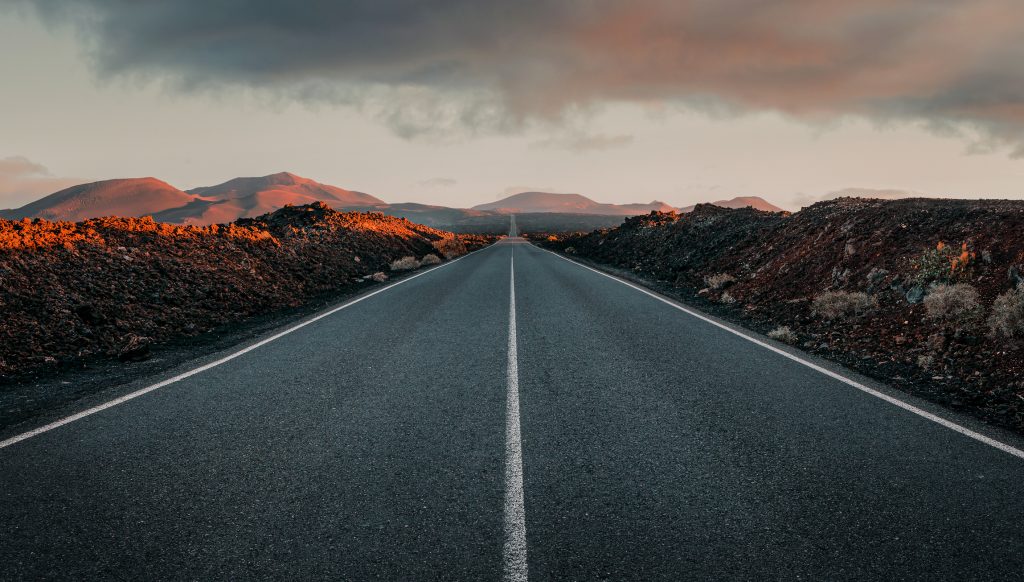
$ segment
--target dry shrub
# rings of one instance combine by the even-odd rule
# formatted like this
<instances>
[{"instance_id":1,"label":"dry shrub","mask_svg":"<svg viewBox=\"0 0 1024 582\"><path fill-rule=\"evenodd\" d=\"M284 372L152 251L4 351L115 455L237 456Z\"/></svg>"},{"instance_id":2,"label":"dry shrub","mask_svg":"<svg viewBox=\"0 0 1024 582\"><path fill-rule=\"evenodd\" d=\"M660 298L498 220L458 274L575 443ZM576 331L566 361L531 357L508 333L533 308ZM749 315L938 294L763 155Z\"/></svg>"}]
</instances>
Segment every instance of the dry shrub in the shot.
<instances>
[{"instance_id":1,"label":"dry shrub","mask_svg":"<svg viewBox=\"0 0 1024 582\"><path fill-rule=\"evenodd\" d=\"M718 273L720 274L709 275L704 278L705 284L710 288L716 290L721 289L736 281L735 277L726 273Z\"/></svg>"},{"instance_id":2,"label":"dry shrub","mask_svg":"<svg viewBox=\"0 0 1024 582\"><path fill-rule=\"evenodd\" d=\"M1000 295L995 299L988 321L988 325L993 335L1009 337L1024 336L1024 287L1020 286Z\"/></svg>"},{"instance_id":3,"label":"dry shrub","mask_svg":"<svg viewBox=\"0 0 1024 582\"><path fill-rule=\"evenodd\" d=\"M377 272L370 276L373 281L378 282L385 282L388 278L386 274L382 272Z\"/></svg>"},{"instance_id":4,"label":"dry shrub","mask_svg":"<svg viewBox=\"0 0 1024 582\"><path fill-rule=\"evenodd\" d=\"M427 254L421 259L420 264L421 266L436 265L441 263L443 261L437 255L433 254Z\"/></svg>"},{"instance_id":5,"label":"dry shrub","mask_svg":"<svg viewBox=\"0 0 1024 582\"><path fill-rule=\"evenodd\" d=\"M861 315L876 308L878 304L875 298L863 292L832 291L821 294L812 301L812 312L829 320L845 317L851 315Z\"/></svg>"},{"instance_id":6,"label":"dry shrub","mask_svg":"<svg viewBox=\"0 0 1024 582\"><path fill-rule=\"evenodd\" d=\"M420 263L414 256L406 256L394 261L390 265L390 269L393 271L397 271L412 270L420 267Z\"/></svg>"},{"instance_id":7,"label":"dry shrub","mask_svg":"<svg viewBox=\"0 0 1024 582\"><path fill-rule=\"evenodd\" d=\"M984 311L980 303L977 289L967 283L959 283L951 285L939 285L933 288L925 298L923 302L927 313L927 318L938 322L945 327L956 329L964 329L969 328L977 323L983 315Z\"/></svg>"},{"instance_id":8,"label":"dry shrub","mask_svg":"<svg viewBox=\"0 0 1024 582\"><path fill-rule=\"evenodd\" d=\"M737 302L737 299L731 295L727 290L720 295L719 301L724 304L733 304Z\"/></svg>"},{"instance_id":9,"label":"dry shrub","mask_svg":"<svg viewBox=\"0 0 1024 582\"><path fill-rule=\"evenodd\" d=\"M789 344L795 344L798 340L797 334L788 326L780 326L771 331L767 335L769 338Z\"/></svg>"},{"instance_id":10,"label":"dry shrub","mask_svg":"<svg viewBox=\"0 0 1024 582\"><path fill-rule=\"evenodd\" d=\"M445 259L450 260L465 254L468 252L464 242L460 239L453 237L448 237L433 242L432 245Z\"/></svg>"}]
</instances>

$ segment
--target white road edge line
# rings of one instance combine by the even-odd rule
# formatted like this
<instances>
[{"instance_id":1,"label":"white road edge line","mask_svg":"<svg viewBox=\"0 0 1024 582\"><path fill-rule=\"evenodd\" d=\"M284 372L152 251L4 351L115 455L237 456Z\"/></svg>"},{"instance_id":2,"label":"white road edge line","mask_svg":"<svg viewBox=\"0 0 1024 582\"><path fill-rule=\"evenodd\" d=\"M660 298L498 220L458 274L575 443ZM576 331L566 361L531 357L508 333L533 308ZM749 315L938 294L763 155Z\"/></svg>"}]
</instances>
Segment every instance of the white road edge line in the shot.
<instances>
[{"instance_id":1,"label":"white road edge line","mask_svg":"<svg viewBox=\"0 0 1024 582\"><path fill-rule=\"evenodd\" d=\"M703 321L726 331L818 372L898 407L973 439L1024 460L1024 451L955 423L891 396L804 359L716 321L630 282L580 263L547 249L540 249L573 264L623 284Z\"/></svg>"},{"instance_id":2,"label":"white road edge line","mask_svg":"<svg viewBox=\"0 0 1024 582\"><path fill-rule=\"evenodd\" d=\"M527 567L527 555L520 419L516 327L514 253L512 250L510 264L510 288L507 387L505 487L504 510L504 580L508 582L526 582L528 578Z\"/></svg>"},{"instance_id":3,"label":"white road edge line","mask_svg":"<svg viewBox=\"0 0 1024 582\"><path fill-rule=\"evenodd\" d=\"M34 429L0 441L0 450L17 443L119 405L164 387L223 364L300 329L369 298L412 280L452 264L470 255L494 246L493 244L433 268L402 279L370 293L363 295L330 310L300 323L224 357L154 384Z\"/></svg>"}]
</instances>

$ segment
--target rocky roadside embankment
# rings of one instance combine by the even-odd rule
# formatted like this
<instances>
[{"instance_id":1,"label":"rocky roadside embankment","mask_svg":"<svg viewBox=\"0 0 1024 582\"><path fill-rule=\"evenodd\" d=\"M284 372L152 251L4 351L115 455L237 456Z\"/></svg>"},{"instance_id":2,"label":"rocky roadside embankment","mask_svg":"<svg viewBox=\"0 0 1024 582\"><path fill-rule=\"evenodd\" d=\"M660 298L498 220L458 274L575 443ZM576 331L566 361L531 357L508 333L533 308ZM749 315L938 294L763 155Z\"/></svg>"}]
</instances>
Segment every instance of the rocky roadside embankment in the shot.
<instances>
[{"instance_id":1,"label":"rocky roadside embankment","mask_svg":"<svg viewBox=\"0 0 1024 582\"><path fill-rule=\"evenodd\" d=\"M168 340L197 335L247 318L305 304L317 298L386 281L394 272L442 262L493 242L491 238L453 234L378 213L337 212L322 203L287 208L256 218L203 227L156 223L150 218L100 218L76 223L39 220L0 221L0 383L49 369L74 368L96 358L147 359L152 346Z\"/></svg>"},{"instance_id":2,"label":"rocky roadside embankment","mask_svg":"<svg viewBox=\"0 0 1024 582\"><path fill-rule=\"evenodd\" d=\"M954 408L963 409L996 424L1024 433L1024 202L916 199L888 201L847 198L819 203L793 214L727 209L701 204L691 214L657 213L628 219L618 228L547 239L541 244L569 255L627 270L655 287L780 340L833 359L890 384Z\"/></svg>"}]
</instances>

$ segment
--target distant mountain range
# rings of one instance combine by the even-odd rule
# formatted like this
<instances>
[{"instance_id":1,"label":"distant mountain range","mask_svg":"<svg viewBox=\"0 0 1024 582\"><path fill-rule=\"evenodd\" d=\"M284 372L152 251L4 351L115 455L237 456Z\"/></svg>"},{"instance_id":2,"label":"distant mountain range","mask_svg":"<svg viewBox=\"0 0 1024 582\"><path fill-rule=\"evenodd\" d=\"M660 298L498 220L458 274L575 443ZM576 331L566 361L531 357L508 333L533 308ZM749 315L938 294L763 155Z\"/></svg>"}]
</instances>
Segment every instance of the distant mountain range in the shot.
<instances>
[{"instance_id":1,"label":"distant mountain range","mask_svg":"<svg viewBox=\"0 0 1024 582\"><path fill-rule=\"evenodd\" d=\"M472 210L492 211L504 214L517 213L558 213L604 215L624 216L648 213L652 211L673 211L677 209L660 201L654 201L648 204L627 204L623 205L600 203L579 194L566 194L542 192L523 192L489 203L473 206Z\"/></svg>"},{"instance_id":2,"label":"distant mountain range","mask_svg":"<svg viewBox=\"0 0 1024 582\"><path fill-rule=\"evenodd\" d=\"M262 177L237 178L219 185L183 191L155 178L113 179L75 186L60 191L17 209L0 211L0 216L13 219L36 217L52 220L79 221L99 216L137 216L150 215L163 222L199 224L226 223L240 218L258 216L278 209L288 204L302 205L321 200L337 208L355 205L385 204L382 200L369 195L322 184L287 172Z\"/></svg>"},{"instance_id":3,"label":"distant mountain range","mask_svg":"<svg viewBox=\"0 0 1024 582\"><path fill-rule=\"evenodd\" d=\"M509 212L522 215L535 231L585 230L617 225L622 217L656 211L690 211L692 207L678 209L662 202L623 204L600 203L582 195L539 192L525 192L467 209L412 203L390 204L368 194L325 184L286 172L260 177L236 178L215 186L202 187L184 191L155 178L115 179L73 186L16 209L0 211L0 218L15 219L35 217L56 221L78 221L101 216L151 216L161 222L201 225L230 222L240 218L260 216L289 204L302 205L320 200L339 210L374 211L405 218L429 226L464 232L504 232ZM751 206L763 210L781 210L760 198L748 197L713 202L717 205L732 208Z\"/></svg>"}]
</instances>

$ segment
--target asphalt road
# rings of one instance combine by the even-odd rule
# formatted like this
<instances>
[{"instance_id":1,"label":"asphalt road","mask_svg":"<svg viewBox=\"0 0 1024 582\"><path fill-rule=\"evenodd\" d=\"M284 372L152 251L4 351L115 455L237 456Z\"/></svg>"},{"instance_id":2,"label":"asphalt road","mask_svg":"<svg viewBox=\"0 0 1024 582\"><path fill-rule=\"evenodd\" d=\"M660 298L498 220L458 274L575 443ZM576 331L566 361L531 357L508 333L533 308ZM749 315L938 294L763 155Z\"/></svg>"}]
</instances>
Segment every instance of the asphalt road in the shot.
<instances>
[{"instance_id":1,"label":"asphalt road","mask_svg":"<svg viewBox=\"0 0 1024 582\"><path fill-rule=\"evenodd\" d=\"M394 286L239 355L135 398L0 447L0 579L534 579L810 579L1020 579L1024 570L1024 460L873 396L627 286L513 238ZM208 363L233 354L211 354Z\"/></svg>"}]
</instances>

